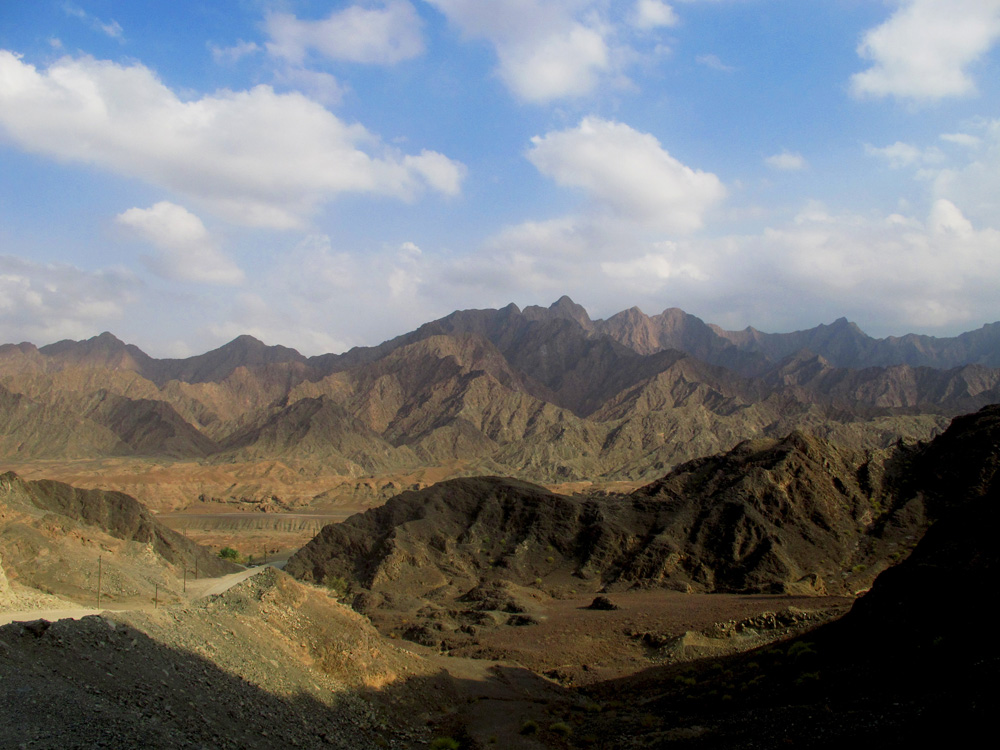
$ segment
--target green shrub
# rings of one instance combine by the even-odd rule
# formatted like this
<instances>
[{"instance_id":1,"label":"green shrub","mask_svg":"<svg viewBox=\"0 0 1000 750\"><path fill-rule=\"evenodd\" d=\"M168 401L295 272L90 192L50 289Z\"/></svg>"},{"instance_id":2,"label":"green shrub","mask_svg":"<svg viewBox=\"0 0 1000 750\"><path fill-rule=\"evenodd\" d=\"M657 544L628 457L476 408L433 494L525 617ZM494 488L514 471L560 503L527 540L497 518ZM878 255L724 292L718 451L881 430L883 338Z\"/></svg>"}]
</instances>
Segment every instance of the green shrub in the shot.
<instances>
[{"instance_id":1,"label":"green shrub","mask_svg":"<svg viewBox=\"0 0 1000 750\"><path fill-rule=\"evenodd\" d=\"M525 735L532 735L537 733L539 729L539 726L537 722L533 720L528 720L523 723L519 731L520 734Z\"/></svg>"},{"instance_id":2,"label":"green shrub","mask_svg":"<svg viewBox=\"0 0 1000 750\"><path fill-rule=\"evenodd\" d=\"M561 736L566 737L572 734L572 728L564 722L555 722L549 726L549 731Z\"/></svg>"},{"instance_id":3,"label":"green shrub","mask_svg":"<svg viewBox=\"0 0 1000 750\"><path fill-rule=\"evenodd\" d=\"M453 738L449 737L437 737L429 745L430 750L459 750L460 746L459 742Z\"/></svg>"},{"instance_id":4,"label":"green shrub","mask_svg":"<svg viewBox=\"0 0 1000 750\"><path fill-rule=\"evenodd\" d=\"M787 653L789 657L799 658L806 656L815 654L812 642L798 641L789 646Z\"/></svg>"},{"instance_id":5,"label":"green shrub","mask_svg":"<svg viewBox=\"0 0 1000 750\"><path fill-rule=\"evenodd\" d=\"M323 583L326 587L334 591L339 596L344 596L348 593L349 585L345 578L338 576L329 576L329 575L324 578Z\"/></svg>"},{"instance_id":6,"label":"green shrub","mask_svg":"<svg viewBox=\"0 0 1000 750\"><path fill-rule=\"evenodd\" d=\"M229 560L236 562L240 559L240 553L236 549L226 546L218 554L218 558Z\"/></svg>"}]
</instances>

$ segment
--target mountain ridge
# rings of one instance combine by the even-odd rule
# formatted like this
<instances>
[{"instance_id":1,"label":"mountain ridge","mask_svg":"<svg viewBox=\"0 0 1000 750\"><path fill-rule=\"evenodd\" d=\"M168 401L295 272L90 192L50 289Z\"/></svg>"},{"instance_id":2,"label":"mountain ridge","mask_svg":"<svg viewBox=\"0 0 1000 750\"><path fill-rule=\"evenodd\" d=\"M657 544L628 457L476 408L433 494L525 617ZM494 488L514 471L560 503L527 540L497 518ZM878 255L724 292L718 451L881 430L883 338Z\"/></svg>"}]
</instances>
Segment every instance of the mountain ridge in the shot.
<instances>
[{"instance_id":1,"label":"mountain ridge","mask_svg":"<svg viewBox=\"0 0 1000 750\"><path fill-rule=\"evenodd\" d=\"M761 334L749 329L736 344L696 317L674 307L651 317L634 307L606 320L594 320L566 295L548 307L461 310L376 346L313 357L245 335L194 358L157 360L108 333L83 341L0 346L0 463L33 473L33 461L73 461L62 478L96 484L103 458L184 471L203 465L237 467L236 482L218 478L193 496L284 498L301 505L335 487L400 486L400 477L434 467L436 477L499 473L544 483L648 481L669 468L701 455L728 450L743 440L803 429L861 449L932 437L952 417L1000 400L1000 368L968 363L949 369L903 364L844 369L833 360L878 348L847 320L792 334ZM959 337L933 349L939 360L958 350L985 361L999 353L976 348ZM168 508L194 501L185 495L159 499L151 483L145 490L131 480L119 487ZM325 477L308 497L275 476ZM798 348L776 361L769 356L794 346ZM280 462L280 471L262 468L265 462ZM976 341L987 346L989 328Z\"/></svg>"}]
</instances>

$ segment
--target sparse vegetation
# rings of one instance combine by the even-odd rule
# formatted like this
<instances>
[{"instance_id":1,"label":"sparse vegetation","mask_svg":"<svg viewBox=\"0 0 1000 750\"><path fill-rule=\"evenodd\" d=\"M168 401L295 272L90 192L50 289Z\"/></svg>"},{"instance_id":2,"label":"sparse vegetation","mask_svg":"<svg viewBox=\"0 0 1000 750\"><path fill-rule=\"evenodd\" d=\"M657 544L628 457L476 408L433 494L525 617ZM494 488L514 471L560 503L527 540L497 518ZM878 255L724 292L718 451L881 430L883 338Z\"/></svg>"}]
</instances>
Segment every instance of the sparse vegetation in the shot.
<instances>
[{"instance_id":1,"label":"sparse vegetation","mask_svg":"<svg viewBox=\"0 0 1000 750\"><path fill-rule=\"evenodd\" d=\"M221 549L218 554L218 557L222 559L237 562L241 559L241 555L236 549L227 546Z\"/></svg>"},{"instance_id":2,"label":"sparse vegetation","mask_svg":"<svg viewBox=\"0 0 1000 750\"><path fill-rule=\"evenodd\" d=\"M429 745L430 750L459 750L461 746L457 740L451 737L444 736L435 738Z\"/></svg>"},{"instance_id":3,"label":"sparse vegetation","mask_svg":"<svg viewBox=\"0 0 1000 750\"><path fill-rule=\"evenodd\" d=\"M346 596L349 591L349 585L346 579L341 576L333 575L324 578L323 583L326 587L330 589L338 596Z\"/></svg>"},{"instance_id":4,"label":"sparse vegetation","mask_svg":"<svg viewBox=\"0 0 1000 750\"><path fill-rule=\"evenodd\" d=\"M567 737L572 734L572 728L567 723L559 721L554 723L549 726L549 731L555 734L563 737Z\"/></svg>"},{"instance_id":5,"label":"sparse vegetation","mask_svg":"<svg viewBox=\"0 0 1000 750\"><path fill-rule=\"evenodd\" d=\"M539 724L533 720L527 720L520 726L519 733L523 735L533 735L538 733L539 729Z\"/></svg>"}]
</instances>

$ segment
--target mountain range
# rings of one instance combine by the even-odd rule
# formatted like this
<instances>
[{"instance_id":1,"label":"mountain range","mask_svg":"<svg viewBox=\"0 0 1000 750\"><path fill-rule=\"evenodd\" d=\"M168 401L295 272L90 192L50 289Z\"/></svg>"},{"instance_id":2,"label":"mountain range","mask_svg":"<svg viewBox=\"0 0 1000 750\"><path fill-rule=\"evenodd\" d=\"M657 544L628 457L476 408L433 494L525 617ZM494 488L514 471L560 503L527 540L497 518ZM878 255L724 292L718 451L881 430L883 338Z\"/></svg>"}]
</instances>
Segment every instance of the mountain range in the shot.
<instances>
[{"instance_id":1,"label":"mountain range","mask_svg":"<svg viewBox=\"0 0 1000 750\"><path fill-rule=\"evenodd\" d=\"M503 474L543 483L650 481L687 459L727 450L746 438L781 437L798 428L852 449L875 450L901 440L927 439L942 430L949 418L1000 400L1000 322L950 339L914 335L876 340L845 320L787 334L724 330L674 308L649 317L635 307L603 320L592 320L583 308L565 296L550 306L459 311L376 346L311 357L243 335L216 350L184 359L156 359L106 333L84 341L63 341L40 348L28 343L0 345L0 466L33 477L44 462L47 474L79 485L121 488L159 509L187 506L197 498L253 501L277 496L294 505L369 491L375 500L423 484L419 474L433 468L436 477Z\"/></svg>"}]
</instances>

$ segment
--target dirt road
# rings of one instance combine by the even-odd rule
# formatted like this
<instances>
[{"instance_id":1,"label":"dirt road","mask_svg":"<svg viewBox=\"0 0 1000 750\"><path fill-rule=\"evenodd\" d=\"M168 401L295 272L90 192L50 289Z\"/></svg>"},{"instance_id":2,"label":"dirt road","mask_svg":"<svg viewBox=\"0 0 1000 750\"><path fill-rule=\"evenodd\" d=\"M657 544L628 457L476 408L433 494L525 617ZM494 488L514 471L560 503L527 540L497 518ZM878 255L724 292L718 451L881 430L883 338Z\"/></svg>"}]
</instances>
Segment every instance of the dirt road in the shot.
<instances>
[{"instance_id":1,"label":"dirt road","mask_svg":"<svg viewBox=\"0 0 1000 750\"><path fill-rule=\"evenodd\" d=\"M150 610L154 607L149 604L124 608L119 607L98 609L94 608L40 609L11 611L0 611L0 626L13 622L22 622L43 619L50 621L65 619L80 619L86 616L115 611L126 611L131 609ZM188 581L186 588L187 599L191 601L223 593L231 587L269 567L283 568L284 560L265 566L253 567L225 576Z\"/></svg>"}]
</instances>

